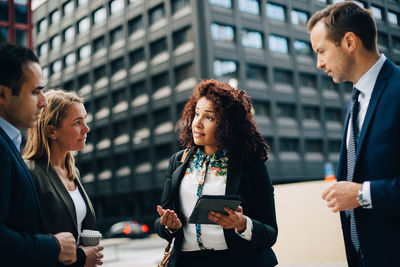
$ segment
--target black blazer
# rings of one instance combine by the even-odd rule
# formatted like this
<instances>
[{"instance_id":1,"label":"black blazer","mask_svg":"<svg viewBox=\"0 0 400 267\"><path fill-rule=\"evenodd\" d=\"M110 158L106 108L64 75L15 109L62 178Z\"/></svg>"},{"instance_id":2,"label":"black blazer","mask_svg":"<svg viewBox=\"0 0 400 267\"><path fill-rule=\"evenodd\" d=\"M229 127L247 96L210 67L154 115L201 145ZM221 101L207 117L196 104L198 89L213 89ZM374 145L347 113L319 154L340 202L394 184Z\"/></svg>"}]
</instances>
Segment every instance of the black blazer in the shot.
<instances>
[{"instance_id":1,"label":"black blazer","mask_svg":"<svg viewBox=\"0 0 400 267\"><path fill-rule=\"evenodd\" d=\"M267 170L263 162L259 159L250 159L245 161L235 160L237 161L228 160L228 168L226 190L225 194L229 195L236 194L241 196L244 214L252 220L253 225L252 240L248 241L242 238L235 233L234 229L224 230L224 234L229 253L237 260L237 266L246 266L259 267L274 266L278 263L275 255L271 248L277 240L277 226L275 212L273 189ZM181 211L179 196L179 192L180 184L193 152L186 158L184 163L179 162L184 151L181 151L174 154L170 159L162 197L161 206L165 209L173 209L178 215L183 224L187 224ZM183 240L183 233L182 228L172 235L161 225L159 217L155 223L156 231L160 237L170 241L175 235L174 247L171 254L170 263L171 267L175 264L178 253L181 249Z\"/></svg>"},{"instance_id":2,"label":"black blazer","mask_svg":"<svg viewBox=\"0 0 400 267\"><path fill-rule=\"evenodd\" d=\"M71 232L77 240L78 236L78 232L76 212L74 203L64 185L54 169L51 165L47 168L47 160L43 159L38 160L26 160L25 162L32 176L38 195L40 206L42 211L41 218L45 232L53 234L61 232ZM95 213L91 202L78 177L74 180L86 204L87 209L87 213L82 225L82 229L94 229L95 225ZM82 249L78 248L77 253L77 263L68 266L84 266L86 258Z\"/></svg>"},{"instance_id":3,"label":"black blazer","mask_svg":"<svg viewBox=\"0 0 400 267\"><path fill-rule=\"evenodd\" d=\"M58 264L59 247L54 237L47 235L42 226L40 216L41 216L37 194L32 179L26 166L14 144L4 131L0 127L0 234L0 265L20 267L25 266L54 266Z\"/></svg>"},{"instance_id":4,"label":"black blazer","mask_svg":"<svg viewBox=\"0 0 400 267\"><path fill-rule=\"evenodd\" d=\"M354 210L356 223L361 247L366 263L366 267L384 267L399 266L398 256L400 249L400 165L399 157L400 149L400 69L387 59L384 64L378 76L370 101L358 141L356 156L356 161L353 181L359 183L366 181L371 181L371 187L372 209L358 208ZM341 211L341 218L347 256L350 267L356 266L357 259L351 242L349 221ZM338 169L338 180L346 180L346 173L347 165L345 144L349 114L347 114Z\"/></svg>"}]
</instances>

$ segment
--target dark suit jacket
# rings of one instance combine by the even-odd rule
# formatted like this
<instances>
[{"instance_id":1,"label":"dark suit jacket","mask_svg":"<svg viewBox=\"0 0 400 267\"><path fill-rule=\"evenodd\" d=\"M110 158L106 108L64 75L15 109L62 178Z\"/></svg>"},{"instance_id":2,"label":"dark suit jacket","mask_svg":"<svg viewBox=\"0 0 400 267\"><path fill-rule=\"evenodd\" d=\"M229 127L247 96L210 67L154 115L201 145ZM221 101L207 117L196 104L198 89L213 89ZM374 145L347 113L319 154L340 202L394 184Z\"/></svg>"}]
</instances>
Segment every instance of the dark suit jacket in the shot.
<instances>
[{"instance_id":1,"label":"dark suit jacket","mask_svg":"<svg viewBox=\"0 0 400 267\"><path fill-rule=\"evenodd\" d=\"M359 183L366 181L371 181L371 187L372 209L359 208L355 209L355 216L359 237L361 249L368 267L398 266L400 262L398 256L400 249L400 162L399 158L400 148L400 69L394 65L390 60L386 60L378 76L359 137L356 154L356 163L353 181ZM351 244L349 226L349 221L342 211L341 218L347 256L350 267L355 266L356 258ZM346 137L349 114L347 114L338 169L338 180L346 180Z\"/></svg>"},{"instance_id":2,"label":"dark suit jacket","mask_svg":"<svg viewBox=\"0 0 400 267\"><path fill-rule=\"evenodd\" d=\"M59 247L54 237L47 235L42 226L40 219L40 210L36 191L28 170L14 144L4 131L0 127L0 234L0 265L8 267L31 266L54 266L58 264Z\"/></svg>"},{"instance_id":3,"label":"dark suit jacket","mask_svg":"<svg viewBox=\"0 0 400 267\"><path fill-rule=\"evenodd\" d=\"M69 194L66 188L52 166L50 165L47 169L47 159L41 159L39 160L26 160L25 162L33 178L37 191L42 213L41 219L44 226L44 230L48 233L55 234L61 232L71 232L77 240L78 236L78 230L76 212L74 203ZM87 209L87 213L82 225L82 229L94 229L95 225L95 214L92 204L83 187L78 177L74 180L86 204ZM72 266L84 266L85 260L85 255L81 249L78 249L77 254L77 262Z\"/></svg>"},{"instance_id":4,"label":"dark suit jacket","mask_svg":"<svg viewBox=\"0 0 400 267\"><path fill-rule=\"evenodd\" d=\"M277 227L274 202L273 189L267 170L263 162L258 159L250 159L245 161L236 160L235 162L228 160L228 169L226 189L226 195L232 195L236 194L241 196L244 214L252 220L253 224L252 240L248 241L237 235L233 229L228 230L224 229L224 234L230 255L237 260L237 266L250 266L254 267L263 266L275 266L277 262L275 255L271 248L277 240ZM184 151L180 151L171 157L165 183L161 204L164 209L172 209L176 211L181 221L186 224L185 220L181 211L179 196L179 190L182 179L191 157L189 154L184 163L179 162ZM183 238L182 228L172 235L160 224L160 218L158 218L155 223L156 232L164 239L171 240L173 236L176 236L173 249L170 260L171 267L173 267L176 261L177 255L182 246Z\"/></svg>"}]
</instances>

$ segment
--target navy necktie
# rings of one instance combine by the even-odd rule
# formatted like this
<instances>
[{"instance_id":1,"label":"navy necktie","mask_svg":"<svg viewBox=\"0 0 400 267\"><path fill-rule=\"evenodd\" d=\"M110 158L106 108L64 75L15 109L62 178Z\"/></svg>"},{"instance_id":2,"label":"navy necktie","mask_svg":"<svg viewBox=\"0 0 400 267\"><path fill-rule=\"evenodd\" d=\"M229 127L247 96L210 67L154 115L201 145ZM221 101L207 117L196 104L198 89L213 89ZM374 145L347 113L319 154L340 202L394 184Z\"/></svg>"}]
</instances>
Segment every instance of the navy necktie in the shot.
<instances>
[{"instance_id":1,"label":"navy necktie","mask_svg":"<svg viewBox=\"0 0 400 267\"><path fill-rule=\"evenodd\" d=\"M358 132L357 119L359 108L358 98L360 91L354 87L353 90L351 100L349 108L350 108L350 116L348 126L350 131L347 150L347 181L353 181L353 179L355 164L357 145ZM358 252L360 248L360 245L355 221L354 210L347 210L346 213L350 220L350 229L351 239L355 249Z\"/></svg>"}]
</instances>

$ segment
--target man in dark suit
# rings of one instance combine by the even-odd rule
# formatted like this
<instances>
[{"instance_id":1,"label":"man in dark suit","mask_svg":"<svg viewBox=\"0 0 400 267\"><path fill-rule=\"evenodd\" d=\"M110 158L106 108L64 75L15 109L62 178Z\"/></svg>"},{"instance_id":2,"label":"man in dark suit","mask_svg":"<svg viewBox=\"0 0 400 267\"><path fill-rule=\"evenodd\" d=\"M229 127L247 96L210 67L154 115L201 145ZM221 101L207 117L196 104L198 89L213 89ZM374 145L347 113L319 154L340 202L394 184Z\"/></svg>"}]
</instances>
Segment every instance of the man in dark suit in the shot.
<instances>
[{"instance_id":1,"label":"man in dark suit","mask_svg":"<svg viewBox=\"0 0 400 267\"><path fill-rule=\"evenodd\" d=\"M38 121L41 109L48 104L43 94L42 73L36 56L27 48L12 44L0 44L0 168L1 172L0 183L0 265L5 267L34 266L55 266L59 262L70 264L76 261L76 241L71 233L60 233L53 235L49 235L42 232L42 226L40 222L40 210L37 195L30 174L20 155L21 134L19 130L32 127Z\"/></svg>"},{"instance_id":2,"label":"man in dark suit","mask_svg":"<svg viewBox=\"0 0 400 267\"><path fill-rule=\"evenodd\" d=\"M377 31L375 22L370 12L351 2L345 2L329 6L313 15L307 25L313 49L317 54L317 67L324 70L337 83L349 81L353 83L353 92L348 106L338 169L338 182L331 185L321 195L333 212L340 212L348 263L350 267L357 266L375 267L400 266L398 254L400 249L400 165L398 154L400 150L400 69L382 54L379 54L377 47Z\"/></svg>"}]
</instances>

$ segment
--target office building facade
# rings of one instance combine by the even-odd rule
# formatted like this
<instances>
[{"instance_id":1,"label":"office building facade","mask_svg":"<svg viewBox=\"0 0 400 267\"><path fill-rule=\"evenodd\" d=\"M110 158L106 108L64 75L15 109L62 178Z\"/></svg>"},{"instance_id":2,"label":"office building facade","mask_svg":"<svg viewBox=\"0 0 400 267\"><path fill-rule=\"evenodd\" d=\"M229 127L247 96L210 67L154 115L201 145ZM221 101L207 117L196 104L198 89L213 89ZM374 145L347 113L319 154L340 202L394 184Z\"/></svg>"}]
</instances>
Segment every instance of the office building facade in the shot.
<instances>
[{"instance_id":1,"label":"office building facade","mask_svg":"<svg viewBox=\"0 0 400 267\"><path fill-rule=\"evenodd\" d=\"M252 98L256 121L263 136L271 148L267 165L274 183L324 178L323 166L325 162L337 163L346 105L351 92L351 84L335 84L321 71L316 69L315 57L311 48L305 25L311 14L333 1L317 0L269 1L263 0L120 0L52 0L42 4L34 12L35 47L43 68L44 78L49 88L61 87L67 90L73 90L86 99L85 105L91 130L85 150L78 153L76 157L82 180L94 203L100 218L127 216L149 220L157 215L155 208L160 199L169 157L180 148L174 126L195 84L201 79L212 78L224 81L247 91ZM371 10L377 21L379 33L379 49L396 63L400 63L400 6L397 0L371 0L356 2Z\"/></svg>"}]
</instances>

